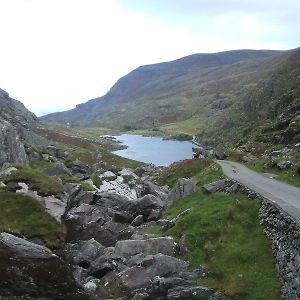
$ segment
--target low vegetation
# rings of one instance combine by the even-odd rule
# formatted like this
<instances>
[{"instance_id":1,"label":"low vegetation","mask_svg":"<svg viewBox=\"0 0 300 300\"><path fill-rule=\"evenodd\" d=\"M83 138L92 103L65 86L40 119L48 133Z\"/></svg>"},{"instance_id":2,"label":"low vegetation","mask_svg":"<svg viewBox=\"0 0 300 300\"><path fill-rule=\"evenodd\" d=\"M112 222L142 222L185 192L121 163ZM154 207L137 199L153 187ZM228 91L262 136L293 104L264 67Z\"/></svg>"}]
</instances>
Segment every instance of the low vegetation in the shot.
<instances>
[{"instance_id":1,"label":"low vegetation","mask_svg":"<svg viewBox=\"0 0 300 300\"><path fill-rule=\"evenodd\" d=\"M4 183L9 185L10 188L13 184L17 187L17 182L22 182L27 184L30 190L37 191L40 196L50 196L52 195L58 197L63 194L63 187L61 183L57 177L50 177L37 170L33 168L27 167L23 167L14 172L8 176L4 179Z\"/></svg>"},{"instance_id":2,"label":"low vegetation","mask_svg":"<svg viewBox=\"0 0 300 300\"><path fill-rule=\"evenodd\" d=\"M47 246L52 249L56 249L63 245L65 234L65 227L56 221L54 217L45 212L44 208L34 199L26 196L14 193L0 192L0 231L8 232L20 236L24 236L29 239L40 239Z\"/></svg>"}]
</instances>

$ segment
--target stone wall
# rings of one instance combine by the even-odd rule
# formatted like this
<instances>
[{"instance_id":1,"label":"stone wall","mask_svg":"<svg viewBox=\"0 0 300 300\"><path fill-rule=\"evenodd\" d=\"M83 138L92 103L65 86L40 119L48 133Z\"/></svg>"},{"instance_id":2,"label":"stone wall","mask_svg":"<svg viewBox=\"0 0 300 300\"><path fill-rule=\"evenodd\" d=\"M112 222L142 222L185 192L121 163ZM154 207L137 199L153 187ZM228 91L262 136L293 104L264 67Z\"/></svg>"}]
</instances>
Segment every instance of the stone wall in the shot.
<instances>
[{"instance_id":1,"label":"stone wall","mask_svg":"<svg viewBox=\"0 0 300 300\"><path fill-rule=\"evenodd\" d=\"M279 274L283 282L282 291L282 299L291 300L300 299L300 223L286 213L274 204L266 200L263 200L259 213L259 218L265 232L272 242L272 247L277 260L277 263Z\"/></svg>"}]
</instances>

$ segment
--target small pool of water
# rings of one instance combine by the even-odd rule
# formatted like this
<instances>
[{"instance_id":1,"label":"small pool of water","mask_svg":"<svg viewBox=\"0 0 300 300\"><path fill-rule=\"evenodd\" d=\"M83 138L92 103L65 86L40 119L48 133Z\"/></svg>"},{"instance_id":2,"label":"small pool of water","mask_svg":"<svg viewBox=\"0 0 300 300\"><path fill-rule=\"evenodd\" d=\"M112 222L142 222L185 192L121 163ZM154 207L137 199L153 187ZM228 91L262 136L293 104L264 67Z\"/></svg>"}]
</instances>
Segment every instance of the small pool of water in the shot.
<instances>
[{"instance_id":1,"label":"small pool of water","mask_svg":"<svg viewBox=\"0 0 300 300\"><path fill-rule=\"evenodd\" d=\"M173 163L173 162L185 159L189 159L193 157L193 153L192 148L196 146L192 142L186 141L163 140L162 138L158 137L147 137L140 135L135 135L123 134L119 136L115 136L116 139L129 147L125 149L112 152L123 157L140 161L147 163L152 163L158 166L167 166Z\"/></svg>"}]
</instances>

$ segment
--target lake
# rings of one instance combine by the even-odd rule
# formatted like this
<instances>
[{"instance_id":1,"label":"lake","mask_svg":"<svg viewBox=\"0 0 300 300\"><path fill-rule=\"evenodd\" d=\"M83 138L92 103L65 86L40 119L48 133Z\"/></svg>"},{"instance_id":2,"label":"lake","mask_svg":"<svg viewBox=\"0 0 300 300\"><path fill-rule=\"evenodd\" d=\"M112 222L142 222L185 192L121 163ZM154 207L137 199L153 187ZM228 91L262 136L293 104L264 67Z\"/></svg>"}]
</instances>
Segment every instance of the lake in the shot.
<instances>
[{"instance_id":1,"label":"lake","mask_svg":"<svg viewBox=\"0 0 300 300\"><path fill-rule=\"evenodd\" d=\"M112 152L123 157L147 163L151 163L157 166L168 166L174 162L185 159L189 159L193 157L193 153L192 148L196 146L192 142L186 141L163 140L162 138L158 137L147 137L140 135L123 134L119 136L115 136L116 139L129 147L125 149Z\"/></svg>"}]
</instances>

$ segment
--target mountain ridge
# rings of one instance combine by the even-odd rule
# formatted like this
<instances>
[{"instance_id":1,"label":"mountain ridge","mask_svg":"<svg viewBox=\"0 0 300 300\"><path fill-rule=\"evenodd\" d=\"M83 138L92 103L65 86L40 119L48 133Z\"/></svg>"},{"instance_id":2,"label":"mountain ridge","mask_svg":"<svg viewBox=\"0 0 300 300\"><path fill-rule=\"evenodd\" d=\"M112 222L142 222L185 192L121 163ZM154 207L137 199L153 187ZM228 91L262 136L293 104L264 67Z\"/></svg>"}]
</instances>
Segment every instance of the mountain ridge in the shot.
<instances>
[{"instance_id":1,"label":"mountain ridge","mask_svg":"<svg viewBox=\"0 0 300 300\"><path fill-rule=\"evenodd\" d=\"M189 123L188 132L196 135L212 126L217 128L220 121L229 111L230 115L238 107L243 110L241 100L245 98L253 86L259 86L262 81L268 81L273 75L278 73L283 66L288 63L290 56L300 51L299 48L285 51L267 50L238 50L215 53L191 55L172 61L149 65L141 66L120 78L104 96L90 100L69 111L54 113L41 117L40 120L47 122L69 123L75 126L100 126L120 129L129 128L140 128L163 127L173 124L182 130L181 122Z\"/></svg>"}]
</instances>

